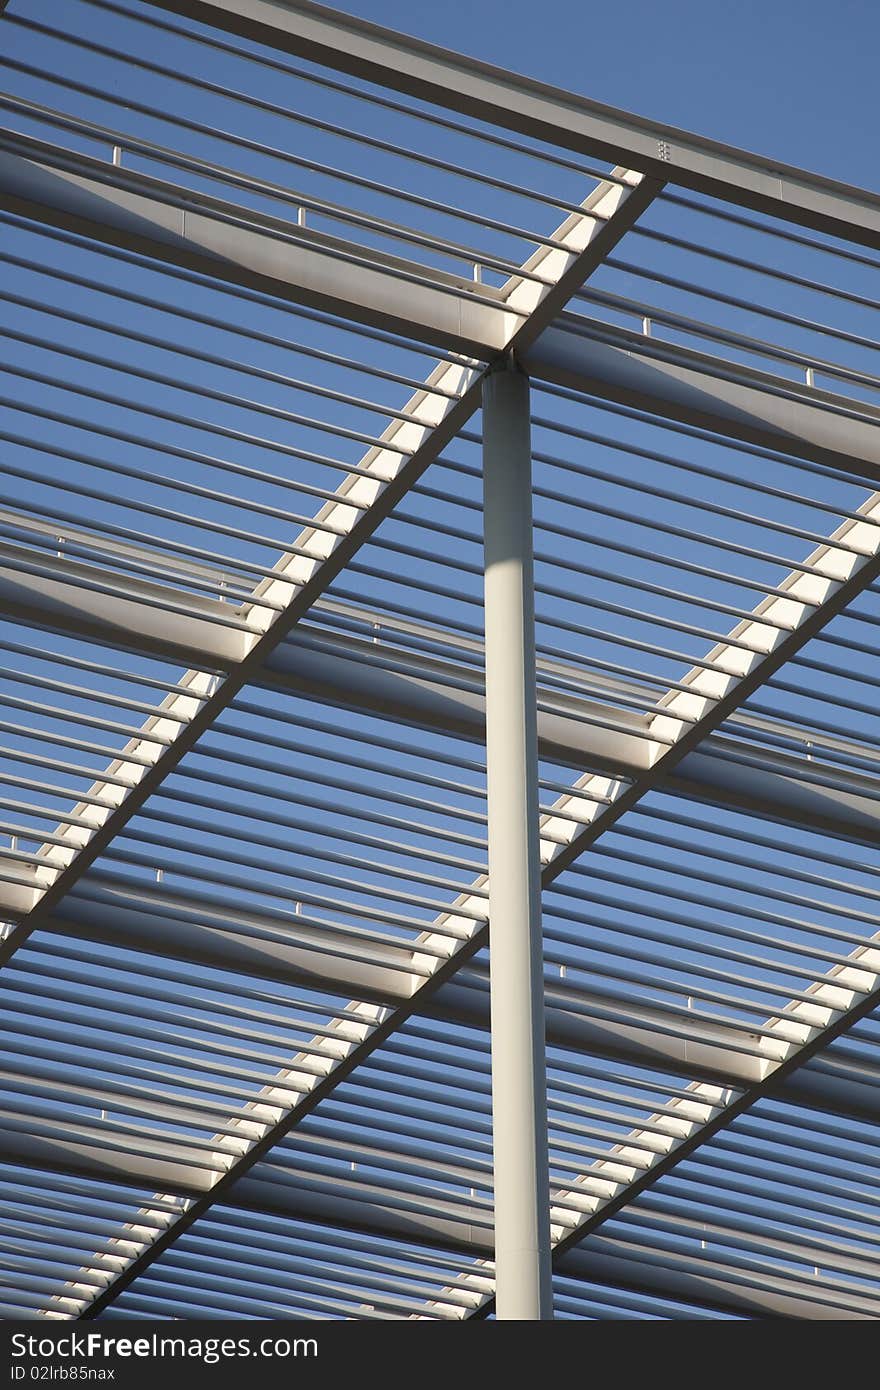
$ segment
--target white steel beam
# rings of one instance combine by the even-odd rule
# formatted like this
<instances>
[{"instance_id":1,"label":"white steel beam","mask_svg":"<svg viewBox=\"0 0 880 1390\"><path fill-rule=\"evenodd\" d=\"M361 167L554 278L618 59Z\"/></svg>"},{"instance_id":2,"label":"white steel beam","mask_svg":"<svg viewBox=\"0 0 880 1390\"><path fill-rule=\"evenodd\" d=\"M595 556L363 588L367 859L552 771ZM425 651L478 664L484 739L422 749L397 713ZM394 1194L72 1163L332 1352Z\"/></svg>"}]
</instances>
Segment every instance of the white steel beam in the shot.
<instances>
[{"instance_id":1,"label":"white steel beam","mask_svg":"<svg viewBox=\"0 0 880 1390\"><path fill-rule=\"evenodd\" d=\"M56 912L46 918L42 929L57 935L263 979L355 995L358 999L383 1004L409 997L414 986L411 951L403 942L399 947L377 943L341 929L332 933L305 925L295 913L270 913L231 905L218 896L198 897L91 871L66 896Z\"/></svg>"},{"instance_id":2,"label":"white steel beam","mask_svg":"<svg viewBox=\"0 0 880 1390\"><path fill-rule=\"evenodd\" d=\"M693 748L755 688L853 597L880 570L880 502L874 497L864 504L861 520L847 520L781 587L788 596L768 598L734 630L735 647L723 642L713 649L708 663L692 669L680 684L691 689L673 691L652 718L658 737L654 764L626 788L609 776L587 775L560 801L559 810L580 810L585 828L573 834L570 821L548 815L543 818L545 866L542 879L547 884L627 809L662 780L665 768L674 766L683 750ZM832 983L817 985L817 1007L800 1005L778 1023L779 1038L764 1039L763 1077L732 1099L723 1088L704 1082L693 1083L693 1099L672 1101L654 1120L669 1127L670 1141L664 1153L642 1144L639 1130L585 1175L576 1195L590 1215L572 1231L566 1211L563 1225L550 1198L558 1251L566 1248L621 1207L713 1133L876 1004L880 991L872 948L864 948L853 968L835 974ZM322 1039L315 1040L328 1051L327 1073L319 1080L310 1074L302 1084L300 1101L291 1106L287 1097L303 1074L293 1063L241 1119L242 1143L213 1187L152 1243L144 1243L113 1282L92 1301L81 1300L81 1316L95 1316L219 1197L415 1010L423 1006L461 965L486 944L487 932L456 909L480 907L482 900L465 892L424 938L431 947L444 945L443 926L450 922L472 934L446 961L415 949L412 962L425 977L409 1001L390 1011L357 1004L359 1036L349 1036L335 1050ZM586 789L602 797L604 804L583 797ZM630 1175L619 1176L634 1157ZM780 624L771 628L765 620L769 615ZM222 1152L230 1153L229 1140L222 1140ZM838 1008L839 995L849 998ZM834 544L846 540L846 551Z\"/></svg>"},{"instance_id":3,"label":"white steel beam","mask_svg":"<svg viewBox=\"0 0 880 1390\"><path fill-rule=\"evenodd\" d=\"M741 626L736 635L740 645L750 645L749 639L754 638L754 660L746 661L745 668L732 659L739 654L722 642L713 657L715 670L708 673L703 669L691 675L692 693L676 692L654 717L657 736L656 762L639 781L639 796L691 749L764 679L786 659L835 612L840 610L855 593L877 573L877 536L880 531L872 513L866 513L865 520L854 524L856 541L864 540L864 562L860 562L847 553L835 548L832 540L815 562L815 575L798 575L791 585L791 594L784 599L767 600L768 609L760 609L755 619ZM220 1195L240 1172L239 1158L246 1158L251 1164L266 1151L281 1133L286 1132L300 1113L304 1113L348 1071L365 1049L370 1049L387 1034L398 1020L392 1016L386 1017L374 1009L363 1006L365 1011L354 1032L346 1032L341 1035L339 1050L328 1049L327 1087L320 1083L307 1095L309 1105L286 1110L283 1098L294 1088L295 1066L281 1077L277 1086L277 1097L271 1086L249 1109L246 1117L241 1119L242 1137L240 1145L228 1148L229 1164L223 1174L223 1178L211 1188L210 1199ZM823 1041L837 1029L842 1029L855 1011L843 1009L835 1013L840 993L865 996L863 976L867 973L873 977L875 962L871 950L858 956L858 967L848 974L836 975L832 983L818 982L817 987L817 1006L795 1017L787 1016L779 1021L780 1042L787 1051L785 1060L792 1068L810 1054L821 1033ZM792 187L791 201L798 209L799 217L826 230L848 225L851 233L859 239L867 238L875 245L876 209L869 206L870 216L868 226L859 220L859 208L854 222L839 220L839 210L829 212L827 204L829 193L827 184L819 192L814 188L808 188L805 196L802 184ZM602 812L587 832L573 838L563 853L555 855L552 849L547 853L553 856L544 877L550 880L600 832L637 799L624 792L611 778L601 778L606 785L605 796L614 803L614 815ZM779 429L780 438L785 441L774 446L806 457L819 456L828 462L833 456L842 467L843 452L834 455L820 432L817 438L806 427L806 445L800 437L800 422L806 417L801 413L796 431L790 426ZM308 583L293 578L293 565L268 582L290 591L293 616L278 626L286 630L313 599L320 586L314 586L305 600L301 597L309 588ZM752 404L745 406L738 397L732 402L722 394L722 406L718 407L716 398L714 419L727 420L725 428L734 435L737 429L752 428L751 420ZM794 631L794 639L783 638L777 647L767 636L767 624L760 621L770 608L777 617L775 605L781 603ZM255 623L254 643L246 658L238 663L231 685L233 694L249 676L249 670L257 663L250 660L253 652L273 647ZM537 334L540 316L534 315L526 321L512 305L518 324L507 342L524 351ZM82 871L113 833L115 828L107 830L113 816L109 816L92 839L88 848L94 853L77 855L77 873ZM47 893L44 901L50 906L58 899L78 874L66 872L73 864L62 857L57 866L60 870L52 887L58 891ZM224 701L216 701L212 695L204 704L200 713L192 718L188 729L196 729L193 740L223 706ZM234 8L260 8L264 11L296 8L302 11L308 7L314 18L315 7L285 5L282 0L234 0ZM755 206L766 206L767 193L760 187L741 196L741 201L758 200L751 203ZM473 389L476 381L468 363L461 368L466 379L461 388L462 399ZM362 538L360 534L351 544L339 546L335 558L339 566ZM390 481L398 486L386 487L384 496L387 503L389 492L399 497L405 489L400 484L400 474L391 481L380 476L380 483ZM160 780L147 775L138 789L141 801ZM565 278L575 282L574 263L586 259L565 251L562 258L569 261L570 277L567 271ZM568 810L584 805L581 786L564 803ZM455 965L451 964L438 971L431 983L436 987L453 969ZM142 1255L126 1269L122 1286L142 1265ZM313 577L329 557L320 553L311 567ZM461 958L471 954L481 939L475 935L461 954ZM91 1307L90 1312L99 1311L109 1299L105 1293ZM806 616L809 605L814 604L818 585L821 607ZM82 209L77 197L75 201L77 209L69 215L75 220L81 217ZM68 214L52 203L52 216L62 218ZM859 457L860 466L873 467L876 459ZM38 179L37 196L43 198L45 190L45 180ZM672 753L664 752L665 740L671 736L674 742ZM439 422L433 420L428 431L432 444L438 431L432 428ZM695 409L693 398L687 397L681 409ZM706 1109L702 1092L696 1104L696 1110ZM121 236L129 236L133 229L129 226L118 231ZM128 799L132 810L140 802L135 795ZM138 748L151 746L148 739L136 741ZM152 1256L164 1243L160 1241L148 1253ZM218 264L216 248L210 247L209 253ZM177 231L172 227L172 236L165 239L167 244L175 239ZM177 247L179 254L190 256L190 251ZM264 270L261 266L258 271L245 271L263 276ZM821 1024L817 1022L814 1013L824 1015ZM202 1210L197 1202L192 1219ZM797 415L797 400L790 415ZM810 448L818 449L817 455L809 455ZM467 347L470 339L462 338L462 345ZM311 270L303 277L310 283ZM689 389L693 383L681 377ZM853 544L852 536L847 535L848 546ZM95 204L89 203L91 213L96 211ZM695 717L696 722L690 726L686 721ZM270 630L277 641L281 634ZM90 199L93 189L85 189ZM804 212L804 196L809 205ZM552 819L548 823L552 829L556 829ZM305 294L314 293L307 285ZM186 1223L181 1221L178 1228L184 1229ZM420 458L422 466L430 459ZM462 422L460 414L454 428ZM137 221L143 209L139 209L136 214ZM203 694L199 688L195 693L197 697ZM171 719L167 722L178 724L179 720ZM838 409L834 412L841 418L842 412ZM15 206L17 192L11 199ZM560 371L558 363L551 370ZM696 717L692 714L693 708L698 710ZM201 8L217 8L204 4ZM356 523L351 534L358 530ZM491 350L493 354L498 350L493 346ZM330 564L327 569L336 572ZM802 580L806 587L799 587Z\"/></svg>"},{"instance_id":4,"label":"white steel beam","mask_svg":"<svg viewBox=\"0 0 880 1390\"><path fill-rule=\"evenodd\" d=\"M605 828L639 800L654 779L667 777L741 706L743 702L880 575L880 494L874 493L858 508L859 519L846 519L826 542L809 553L802 568L788 573L775 593L759 602L752 617L739 621L728 639L717 643L700 664L687 671L676 689L658 701L647 728L658 740L652 749L649 772L626 787L611 787L607 777L582 777L570 797L560 798L560 809L581 814L585 823L580 830L563 820L548 819L549 828L569 842L562 850L549 841L545 850L549 869L554 877L579 856ZM578 790L594 791L612 799L609 807L577 797Z\"/></svg>"},{"instance_id":5,"label":"white steel beam","mask_svg":"<svg viewBox=\"0 0 880 1390\"><path fill-rule=\"evenodd\" d=\"M757 1317L813 1319L877 1317L861 1297L826 1287L826 1281L777 1271L773 1275L723 1260L719 1253L660 1255L622 1240L597 1236L585 1247L572 1249L556 1261L559 1274L576 1283L625 1290L715 1311ZM491 1214L462 1202L438 1200L433 1194L391 1206L358 1185L307 1173L264 1176L257 1172L239 1180L229 1202L247 1230L247 1213L274 1216L299 1229L314 1224L340 1232L354 1231L490 1261L492 1246ZM206 1174L156 1154L148 1165L108 1150L102 1138L83 1136L79 1141L23 1142L16 1148L4 1134L2 1158L51 1171L68 1171L93 1181L99 1195L101 1182L139 1186L154 1183L166 1193L162 1206L150 1208L150 1225L130 1223L109 1241L91 1269L81 1271L45 1309L49 1316L72 1316L124 1266L130 1253L155 1236L156 1222L165 1228L205 1192ZM445 1316L459 1319L483 1306L494 1285L490 1262L483 1267L471 1265L467 1282L459 1283L457 1298L442 1305Z\"/></svg>"},{"instance_id":6,"label":"white steel beam","mask_svg":"<svg viewBox=\"0 0 880 1390\"><path fill-rule=\"evenodd\" d=\"M91 873L64 899L63 910L45 921L44 931L71 939L222 970L293 987L303 985L336 994L352 992L365 1002L384 1007L404 1006L420 988L425 976L414 972L411 948L379 946L337 931L333 938L304 927L295 915L273 915L231 907L221 900L190 897L139 884L136 890L122 880ZM758 1032L750 1034L705 1021L688 1010L605 994L597 981L588 992L561 981L546 991L545 1018L547 1042L570 1051L632 1063L690 1079L698 1078L722 1089L742 1090L768 1075ZM869 1081L810 1068L793 1076L776 1092L781 1098L836 1114L880 1123L880 1099ZM419 1011L439 1021L489 1031L489 981L483 965L464 965L430 998L419 999Z\"/></svg>"},{"instance_id":7,"label":"white steel beam","mask_svg":"<svg viewBox=\"0 0 880 1390\"><path fill-rule=\"evenodd\" d=\"M358 77L569 150L623 164L717 197L875 247L880 246L880 196L634 115L382 27L357 17L303 0L149 0L157 8L171 11Z\"/></svg>"},{"instance_id":8,"label":"white steel beam","mask_svg":"<svg viewBox=\"0 0 880 1390\"><path fill-rule=\"evenodd\" d=\"M23 622L169 660L196 661L215 670L227 671L246 656L250 634L229 622L237 616L232 606L169 586L101 569L61 553L55 555L2 541L0 545L0 608ZM57 535L57 525L32 525L32 531ZM13 524L23 530L29 523L16 515ZM75 539L74 528L67 528L69 539ZM127 548L133 559L137 553L134 546ZM92 546L99 544L93 535L89 537Z\"/></svg>"},{"instance_id":9,"label":"white steel beam","mask_svg":"<svg viewBox=\"0 0 880 1390\"><path fill-rule=\"evenodd\" d=\"M599 186L585 201L585 215L573 214L558 230L559 248L541 247L522 267L546 282L512 278L501 290L429 271L417 264L380 256L284 222L247 213L226 202L39 141L0 133L0 203L22 214L209 274L490 361L514 345L527 375L616 400L789 454L880 480L879 408L830 392L611 326L600 331L571 316L555 323L572 292L607 255L660 189L651 182ZM615 174L627 181L639 177L619 168Z\"/></svg>"},{"instance_id":10,"label":"white steel beam","mask_svg":"<svg viewBox=\"0 0 880 1390\"><path fill-rule=\"evenodd\" d=\"M422 268L414 263L355 248L352 244L282 219L268 217L153 176L132 172L99 159L58 149L47 143L4 133L0 137L0 200L10 210L73 230L82 235L306 305L369 322L373 326L476 355L499 352L524 317L506 308L499 292L464 278Z\"/></svg>"},{"instance_id":11,"label":"white steel beam","mask_svg":"<svg viewBox=\"0 0 880 1390\"><path fill-rule=\"evenodd\" d=\"M544 246L523 267L546 281L521 280L496 289L371 252L352 252L350 244L274 219L247 215L221 200L21 136L6 135L0 153L0 202L17 211L158 258L490 360L515 341L528 375L642 408L739 439L860 474L876 482L880 477L879 408L847 397L612 326L601 328L570 316L553 324L569 295L620 238L657 191L646 182L624 191L600 185L584 203L597 221L574 214L559 228L560 251ZM538 322L529 315L539 297L545 329L536 343Z\"/></svg>"},{"instance_id":12,"label":"white steel beam","mask_svg":"<svg viewBox=\"0 0 880 1390\"><path fill-rule=\"evenodd\" d=\"M530 278L513 277L499 288L391 256L191 190L183 186L8 131L0 132L0 203L15 212L208 275L487 360L538 335L655 196L660 185L618 168L619 184L600 183L584 201L584 212L571 214L552 236L557 246L542 245L522 266ZM540 301L542 313L527 329L531 314Z\"/></svg>"},{"instance_id":13,"label":"white steel beam","mask_svg":"<svg viewBox=\"0 0 880 1390\"><path fill-rule=\"evenodd\" d=\"M779 1038L762 1038L757 1080L741 1091L702 1081L692 1083L693 1099L673 1099L651 1121L669 1132L668 1146L644 1145L639 1129L581 1177L576 1190L578 1205L590 1215L571 1228L569 1188L551 1195L550 1210L555 1250L562 1253L688 1154L721 1126L772 1088L880 1000L880 972L869 995L863 976L867 968L880 970L880 951L868 951L857 967L829 986L837 998L842 988L859 1001L848 1015L840 1012L823 1028L815 1024L812 1015L779 1021ZM429 973L407 1002L378 1014L363 1026L363 1038L344 1047L341 1058L330 1061L326 1076L308 1089L296 1106L284 1108L272 1096L258 1109L259 1120L249 1120L242 1154L215 1187L129 1263L116 1281L91 1301L81 1300L79 1316L94 1317L143 1269L302 1118L412 1013L427 1006L457 969L487 943L487 929L458 914L455 909L479 907L481 900L465 892L437 922L437 933L425 932L425 941L433 947L448 940L439 933L451 921L472 935L443 962L415 948L413 963ZM769 629L760 619L781 602L793 627L809 610L810 631L816 631L877 571L880 536L880 527L872 522L873 502L864 521L844 523L830 540L810 557L819 579L798 571L787 586L793 597L768 599L758 607L756 619L739 623L734 636L754 635L755 661L750 674L756 685L773 666L774 639L796 651L792 633ZM556 841L542 840L546 862L542 882L548 883L630 805L661 781L670 750L664 741L652 768L626 790L612 778L590 775L560 801L560 808L581 807L588 829L572 836L569 822L543 816L542 830L562 828L572 839L561 851ZM694 668L685 682L701 693L674 692L655 717L665 734L676 729L694 744L737 704L730 689L744 693L751 688L741 650L721 644L714 651L721 674L713 684L711 670ZM848 544L866 547L865 560L835 548L834 541L846 538ZM611 804L605 808L578 795L587 785ZM694 726L674 717L690 714L692 699L700 702ZM824 619L803 601L823 601ZM279 1075L279 1085L290 1088L289 1072ZM823 994L819 1011L831 1016ZM486 887L483 877L473 886Z\"/></svg>"},{"instance_id":14,"label":"white steel beam","mask_svg":"<svg viewBox=\"0 0 880 1390\"><path fill-rule=\"evenodd\" d=\"M382 618L378 647L382 662L376 663L377 644L335 632L292 634L269 655L255 679L261 685L290 690L345 708L379 712L431 729L460 734L481 742L484 736L484 699L481 674L473 665L419 655L396 645L398 637L421 635L436 640L434 630ZM745 714L735 719L738 738L711 735L668 774L667 787L672 793L751 811L787 824L817 828L867 846L880 842L880 811L870 774L824 769L804 756L773 751L745 737L750 733L772 734L790 741L809 737L815 754L833 757L837 751L871 761L871 752L853 741L795 731L781 721ZM231 654L247 634L220 625L220 618L241 612L227 605L206 605L182 619L173 642L174 622L162 620L170 590L120 577L112 597L78 589L79 570L66 558L43 559L44 573L36 579L21 570L0 573L0 591L7 582L18 612L41 626L92 637L169 660L184 652L198 663L188 678L234 669ZM643 737L653 716L540 685L537 742L542 757L629 777L648 770L653 746ZM0 877L0 917L19 920L33 908L45 886L45 874L20 861ZM650 693L635 685L592 678L599 691L649 703ZM581 674L556 662L539 662L539 675L575 682ZM451 653L482 661L482 643L457 641ZM179 594L180 606L191 597Z\"/></svg>"}]
</instances>

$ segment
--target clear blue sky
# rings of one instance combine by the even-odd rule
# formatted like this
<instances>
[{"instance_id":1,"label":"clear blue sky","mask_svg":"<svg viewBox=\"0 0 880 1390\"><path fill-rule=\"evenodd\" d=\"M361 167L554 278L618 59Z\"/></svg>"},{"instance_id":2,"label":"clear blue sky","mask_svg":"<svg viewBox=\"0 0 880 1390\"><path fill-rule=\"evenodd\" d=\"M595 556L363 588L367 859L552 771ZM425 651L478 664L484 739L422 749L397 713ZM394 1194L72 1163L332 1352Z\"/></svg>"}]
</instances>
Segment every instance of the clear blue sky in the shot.
<instances>
[{"instance_id":1,"label":"clear blue sky","mask_svg":"<svg viewBox=\"0 0 880 1390\"><path fill-rule=\"evenodd\" d=\"M337 8L653 118L871 188L880 188L876 134L878 109L877 62L880 51L880 9L874 0L762 0L616 0L611 4L592 4L587 0L445 0L441 5L422 0L347 0Z\"/></svg>"}]
</instances>

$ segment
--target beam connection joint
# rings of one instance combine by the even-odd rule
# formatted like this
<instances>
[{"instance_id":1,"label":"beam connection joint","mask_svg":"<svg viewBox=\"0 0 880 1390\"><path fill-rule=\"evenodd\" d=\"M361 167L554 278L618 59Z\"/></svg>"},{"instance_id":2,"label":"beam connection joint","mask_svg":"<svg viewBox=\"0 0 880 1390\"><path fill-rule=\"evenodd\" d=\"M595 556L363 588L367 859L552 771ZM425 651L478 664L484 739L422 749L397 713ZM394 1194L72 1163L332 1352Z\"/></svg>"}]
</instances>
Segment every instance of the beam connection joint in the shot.
<instances>
[{"instance_id":1,"label":"beam connection joint","mask_svg":"<svg viewBox=\"0 0 880 1390\"><path fill-rule=\"evenodd\" d=\"M541 907L531 494L531 459L528 379L509 358L487 374L483 386L485 627L491 1023L497 1318L535 1320L552 1318Z\"/></svg>"}]
</instances>

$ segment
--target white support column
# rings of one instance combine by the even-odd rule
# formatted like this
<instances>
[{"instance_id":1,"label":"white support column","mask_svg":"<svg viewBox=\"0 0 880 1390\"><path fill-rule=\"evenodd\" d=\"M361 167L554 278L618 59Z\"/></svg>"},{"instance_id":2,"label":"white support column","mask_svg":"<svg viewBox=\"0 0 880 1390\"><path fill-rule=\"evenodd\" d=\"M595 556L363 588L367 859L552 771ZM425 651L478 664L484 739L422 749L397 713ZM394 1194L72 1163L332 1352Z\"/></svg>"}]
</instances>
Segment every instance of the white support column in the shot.
<instances>
[{"instance_id":1,"label":"white support column","mask_svg":"<svg viewBox=\"0 0 880 1390\"><path fill-rule=\"evenodd\" d=\"M496 1289L498 1318L532 1320L552 1317L540 880L538 776L536 728L529 379L509 363L487 375L483 388L483 426L488 832Z\"/></svg>"}]
</instances>

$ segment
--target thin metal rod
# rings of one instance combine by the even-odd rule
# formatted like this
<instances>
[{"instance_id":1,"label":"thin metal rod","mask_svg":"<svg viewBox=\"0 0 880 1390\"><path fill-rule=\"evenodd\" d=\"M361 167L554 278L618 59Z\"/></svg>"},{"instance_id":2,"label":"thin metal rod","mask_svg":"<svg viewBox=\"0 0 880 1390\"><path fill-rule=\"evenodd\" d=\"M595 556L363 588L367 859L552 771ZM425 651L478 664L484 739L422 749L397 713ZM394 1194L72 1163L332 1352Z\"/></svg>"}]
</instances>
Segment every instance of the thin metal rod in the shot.
<instances>
[{"instance_id":1,"label":"thin metal rod","mask_svg":"<svg viewBox=\"0 0 880 1390\"><path fill-rule=\"evenodd\" d=\"M687 280L616 258L609 257L604 264L624 274L647 280L655 286L659 284L717 303L810 332L830 337L838 341L876 351L879 345L869 337L844 331L821 322L785 312ZM589 301L593 297L589 292L581 291L572 298ZM653 316L653 311L648 309L649 316Z\"/></svg>"},{"instance_id":2,"label":"thin metal rod","mask_svg":"<svg viewBox=\"0 0 880 1390\"><path fill-rule=\"evenodd\" d=\"M860 521L864 520L864 513L841 506L839 499L833 503L807 495L802 483L794 490L779 487L755 476L744 477L733 473L730 467L713 468L702 459L696 461L583 428L576 428L569 423L561 431L573 437L730 486L821 512L823 516ZM735 440L713 436L710 432L642 412L547 383L540 383L533 388L536 393L572 402L689 437L790 468L798 468L829 481L838 481L863 494L864 482L853 476L846 477L825 467L794 459ZM435 463L435 470L447 470L476 480L480 475L480 466L453 459L445 452ZM586 477L595 477L595 469L567 460L555 460L556 466ZM461 429L456 439L468 444L481 445L480 435L469 429ZM555 430L560 426L556 420L544 420L544 427ZM422 483L412 491L426 495L427 490ZM645 492L654 490L647 481L643 480ZM629 485L624 477L620 485Z\"/></svg>"},{"instance_id":3,"label":"thin metal rod","mask_svg":"<svg viewBox=\"0 0 880 1390\"><path fill-rule=\"evenodd\" d=\"M45 305L30 297L4 289L0 294L1 301L71 324L92 329L131 342L173 353L188 360L218 367L265 382L406 422L412 422L412 413L339 390L220 354L198 349L189 344L168 342L168 336L136 330L131 324L114 325L99 317L76 312L72 309ZM147 373L142 366L132 367L118 359L95 355L81 359L159 384L281 418L287 418L287 410L270 406L260 398L252 399L214 390L202 382L192 382L173 372ZM8 330L4 327L3 334L33 346L77 357L81 350L31 334Z\"/></svg>"},{"instance_id":4,"label":"thin metal rod","mask_svg":"<svg viewBox=\"0 0 880 1390\"><path fill-rule=\"evenodd\" d=\"M739 256L655 230L637 226L633 230L633 235L713 260L719 263L750 271L778 281L870 309L880 310L880 301L848 291L843 288L820 282Z\"/></svg>"},{"instance_id":5,"label":"thin metal rod","mask_svg":"<svg viewBox=\"0 0 880 1390\"><path fill-rule=\"evenodd\" d=\"M816 374L877 389L878 379L876 375L834 363L828 359L815 357L812 351L798 352L766 339L748 336L707 321L608 292L594 291L581 293L577 298L591 305L600 305L623 317L637 319L644 334L648 323L651 337L657 323L682 334L713 343L735 347L777 363L783 363L797 368L799 377L806 369L806 384L813 385ZM855 339L859 346L879 349L867 339ZM648 272L632 267L637 272L648 278Z\"/></svg>"},{"instance_id":6,"label":"thin metal rod","mask_svg":"<svg viewBox=\"0 0 880 1390\"><path fill-rule=\"evenodd\" d=\"M531 515L531 471L528 380L509 365L490 374L483 386L487 772L490 911L493 924L490 962L496 1278L498 1319L537 1320L552 1318L540 880Z\"/></svg>"},{"instance_id":7,"label":"thin metal rod","mask_svg":"<svg viewBox=\"0 0 880 1390\"><path fill-rule=\"evenodd\" d=\"M272 796L269 807L249 807L249 814L261 824L281 825L336 844L340 841L393 852L395 856L414 858L423 863L439 862L475 876L485 871L483 865L476 861L445 853L432 843L428 847L416 846L384 836L366 834L353 828L354 822L324 826L317 820L301 815L285 814L281 808L285 803ZM204 783L213 784L223 789L226 795L209 796L203 792L188 790L184 793L167 792L158 799L181 799L186 805L203 807L220 815L231 813L228 792L235 791L266 797L266 790L257 783L246 779L211 773L200 767L196 779L199 786ZM298 799L294 804L302 812ZM4 829L4 823L0 821L0 829Z\"/></svg>"},{"instance_id":8,"label":"thin metal rod","mask_svg":"<svg viewBox=\"0 0 880 1390\"><path fill-rule=\"evenodd\" d=\"M42 385L66 390L115 407L121 406L172 423L196 428L282 453L295 453L274 440L222 426L215 420L198 418L152 406L75 383L58 375L49 375L28 371L16 364L0 363L4 372L30 380ZM201 384L197 394L225 404L259 412L281 420L287 425L334 435L359 444L409 457L411 451L400 447L390 440L330 423L324 418L304 416L282 408L216 391ZM150 371L145 367L127 367L118 360L69 346L53 345L50 341L12 329L8 324L3 324L3 338L50 350L64 357L111 370L144 381L183 390L182 379Z\"/></svg>"},{"instance_id":9,"label":"thin metal rod","mask_svg":"<svg viewBox=\"0 0 880 1390\"><path fill-rule=\"evenodd\" d=\"M106 1014L114 1018L113 1028L140 1036L141 1019L161 1024L161 1036L155 1040L168 1041L168 1025L195 1033L189 1042L193 1059L203 1052L220 1053L226 1057L281 1067L289 1066L291 1057L296 1050L313 1051L314 1035L340 1037L340 1031L321 1027L313 1020L289 1019L287 1035L282 1035L263 1026L268 1021L277 1030L279 1020L263 1012L226 1002L212 1010L209 1004L198 999L184 1001L179 992L162 987L157 976L150 971L149 1004L144 999L143 990L134 984L124 987L116 981L94 984L92 1002L99 1017ZM75 1009L81 1008L82 982L77 976L47 960L37 958L15 972L16 988L44 1000L56 1000ZM217 1024L216 1013L222 1018L222 1031L216 1036L206 1036L206 1025ZM136 1021L128 1024L120 1019L120 1002ZM236 1017L260 1024L258 1028L243 1026L235 1022ZM295 1035L293 1029L303 1031L308 1042ZM259 1051L253 1050L253 1045L262 1045Z\"/></svg>"},{"instance_id":10,"label":"thin metal rod","mask_svg":"<svg viewBox=\"0 0 880 1390\"><path fill-rule=\"evenodd\" d=\"M880 271L880 263L875 259L853 248L827 244L813 236L805 234L790 227L778 227L725 206L714 206L667 187L659 196L665 201L717 220L745 227L771 237L802 245L817 251L846 259L865 266L873 270Z\"/></svg>"}]
</instances>

